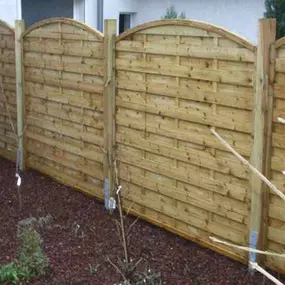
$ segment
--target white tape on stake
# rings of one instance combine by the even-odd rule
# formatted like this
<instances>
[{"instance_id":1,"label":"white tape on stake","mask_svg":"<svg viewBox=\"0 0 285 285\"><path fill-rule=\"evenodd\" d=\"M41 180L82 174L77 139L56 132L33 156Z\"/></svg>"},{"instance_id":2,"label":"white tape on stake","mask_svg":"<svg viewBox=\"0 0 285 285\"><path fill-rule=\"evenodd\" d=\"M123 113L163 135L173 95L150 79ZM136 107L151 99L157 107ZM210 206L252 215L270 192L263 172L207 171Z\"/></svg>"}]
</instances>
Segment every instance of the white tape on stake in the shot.
<instances>
[{"instance_id":1,"label":"white tape on stake","mask_svg":"<svg viewBox=\"0 0 285 285\"><path fill-rule=\"evenodd\" d=\"M261 267L256 263L252 263L252 261L250 264L252 268L253 269L259 272L265 276L270 280L277 285L285 285L277 279Z\"/></svg>"},{"instance_id":2,"label":"white tape on stake","mask_svg":"<svg viewBox=\"0 0 285 285\"><path fill-rule=\"evenodd\" d=\"M17 179L17 186L20 187L21 185L21 183L22 181L20 176L17 172L16 175L15 175Z\"/></svg>"},{"instance_id":3,"label":"white tape on stake","mask_svg":"<svg viewBox=\"0 0 285 285\"><path fill-rule=\"evenodd\" d=\"M277 118L280 123L285 124L285 119L279 117Z\"/></svg>"},{"instance_id":4,"label":"white tape on stake","mask_svg":"<svg viewBox=\"0 0 285 285\"><path fill-rule=\"evenodd\" d=\"M273 252L266 251L262 251L257 249L249 248L251 247L240 246L224 241L211 236L210 235L209 239L216 243L222 244L227 246L235 248L241 250L249 252L261 254L265 255L278 257L283 258L285 259L285 254L281 254Z\"/></svg>"},{"instance_id":5,"label":"white tape on stake","mask_svg":"<svg viewBox=\"0 0 285 285\"><path fill-rule=\"evenodd\" d=\"M122 186L120 185L117 190L116 194L118 195L122 188Z\"/></svg>"}]
</instances>

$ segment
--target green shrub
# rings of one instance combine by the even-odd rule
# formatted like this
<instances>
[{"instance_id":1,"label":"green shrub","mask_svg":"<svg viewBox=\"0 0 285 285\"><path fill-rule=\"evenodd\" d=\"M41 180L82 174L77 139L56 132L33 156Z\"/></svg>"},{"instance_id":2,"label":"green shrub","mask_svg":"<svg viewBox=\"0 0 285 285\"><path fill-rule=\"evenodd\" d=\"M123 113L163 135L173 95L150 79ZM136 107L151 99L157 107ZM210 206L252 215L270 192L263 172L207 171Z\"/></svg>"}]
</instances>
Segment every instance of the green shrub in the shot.
<instances>
[{"instance_id":1,"label":"green shrub","mask_svg":"<svg viewBox=\"0 0 285 285\"><path fill-rule=\"evenodd\" d=\"M17 266L19 271L24 273L31 278L39 277L43 275L48 267L49 263L48 259L44 254L41 247L42 245L42 240L39 234L34 230L24 229L19 237L20 239L21 245L17 262Z\"/></svg>"},{"instance_id":2,"label":"green shrub","mask_svg":"<svg viewBox=\"0 0 285 285\"><path fill-rule=\"evenodd\" d=\"M185 19L186 17L185 13L181 13L179 17L177 12L174 6L170 6L172 7L167 8L166 15L161 18L162 19Z\"/></svg>"},{"instance_id":3,"label":"green shrub","mask_svg":"<svg viewBox=\"0 0 285 285\"><path fill-rule=\"evenodd\" d=\"M27 219L19 223L17 234L20 242L20 246L18 251L18 255L15 261L9 264L0 267L0 284L18 284L21 280L25 280L39 277L44 275L49 265L49 261L43 252L42 247L42 240L38 232L34 228L34 226L30 223L31 219Z\"/></svg>"},{"instance_id":4,"label":"green shrub","mask_svg":"<svg viewBox=\"0 0 285 285\"><path fill-rule=\"evenodd\" d=\"M3 265L5 266L0 267L0 284L10 283L11 284L17 284L19 280L19 276L17 268L14 262L11 263L7 265Z\"/></svg>"}]
</instances>

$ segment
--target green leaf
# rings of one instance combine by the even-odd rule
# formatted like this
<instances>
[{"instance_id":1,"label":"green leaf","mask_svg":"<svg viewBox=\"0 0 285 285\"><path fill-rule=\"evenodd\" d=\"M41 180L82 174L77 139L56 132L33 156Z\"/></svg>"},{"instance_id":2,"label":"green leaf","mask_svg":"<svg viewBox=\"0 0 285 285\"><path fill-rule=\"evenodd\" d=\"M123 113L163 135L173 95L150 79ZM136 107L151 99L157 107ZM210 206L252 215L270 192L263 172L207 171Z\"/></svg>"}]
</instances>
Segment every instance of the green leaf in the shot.
<instances>
[{"instance_id":1,"label":"green leaf","mask_svg":"<svg viewBox=\"0 0 285 285\"><path fill-rule=\"evenodd\" d=\"M277 32L277 39L281 38L281 37L285 36L285 1L283 0L265 0L265 8L266 12L264 13L264 17L269 18L276 18L277 24L277 29L276 34Z\"/></svg>"}]
</instances>

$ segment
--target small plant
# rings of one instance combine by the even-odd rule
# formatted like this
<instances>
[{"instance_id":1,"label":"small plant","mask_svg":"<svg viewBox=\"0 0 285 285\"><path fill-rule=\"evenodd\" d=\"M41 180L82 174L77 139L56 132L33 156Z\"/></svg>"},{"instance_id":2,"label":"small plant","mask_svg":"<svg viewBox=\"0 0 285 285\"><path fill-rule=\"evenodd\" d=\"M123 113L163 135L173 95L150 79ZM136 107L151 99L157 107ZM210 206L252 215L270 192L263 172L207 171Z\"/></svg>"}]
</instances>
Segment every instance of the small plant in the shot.
<instances>
[{"instance_id":1,"label":"small plant","mask_svg":"<svg viewBox=\"0 0 285 285\"><path fill-rule=\"evenodd\" d=\"M17 266L20 272L24 272L28 276L31 278L35 278L44 275L47 269L49 264L49 260L47 258L44 254L41 247L42 245L42 240L39 234L34 230L24 229L19 237L21 244Z\"/></svg>"},{"instance_id":2,"label":"small plant","mask_svg":"<svg viewBox=\"0 0 285 285\"><path fill-rule=\"evenodd\" d=\"M80 225L76 222L74 222L71 227L71 234L76 237L83 238L84 238L85 234L83 230L82 230Z\"/></svg>"},{"instance_id":3,"label":"small plant","mask_svg":"<svg viewBox=\"0 0 285 285\"><path fill-rule=\"evenodd\" d=\"M18 270L14 262L11 263L0 267L0 284L4 284L6 283L13 284L17 284L19 280L19 275Z\"/></svg>"},{"instance_id":4,"label":"small plant","mask_svg":"<svg viewBox=\"0 0 285 285\"><path fill-rule=\"evenodd\" d=\"M137 273L135 274L133 284L136 285L162 285L162 280L160 272L156 272L151 270L152 269L147 269L145 272L141 273Z\"/></svg>"},{"instance_id":5,"label":"small plant","mask_svg":"<svg viewBox=\"0 0 285 285\"><path fill-rule=\"evenodd\" d=\"M18 223L17 232L18 237L19 237L23 229L36 230L41 230L45 228L51 229L51 224L53 219L51 215L49 213L47 216L36 219L35 217L28 218L23 220Z\"/></svg>"},{"instance_id":6,"label":"small plant","mask_svg":"<svg viewBox=\"0 0 285 285\"><path fill-rule=\"evenodd\" d=\"M118 203L117 203L119 211L120 222L116 223L119 225L120 241L122 245L124 253L124 259L122 260L118 257L118 266L114 263L108 258L109 263L113 266L123 279L123 281L120 281L114 285L162 285L162 279L160 273L153 272L151 269L148 269L144 272L140 272L138 269L138 265L142 262L142 257L137 261L129 257L128 248L129 244L128 240L128 236L130 233L131 229L136 223L138 219L131 225L128 231L126 231L125 224L125 218L127 218L123 216L123 209L122 204L121 191L122 187L118 184L118 177L116 174L116 183L118 188L116 192ZM115 169L117 169L116 166L116 161L115 164ZM117 173L117 171L114 172Z\"/></svg>"},{"instance_id":7,"label":"small plant","mask_svg":"<svg viewBox=\"0 0 285 285\"><path fill-rule=\"evenodd\" d=\"M90 264L89 265L89 274L92 275L96 274L98 271L98 267L99 269L100 265L98 265L95 267Z\"/></svg>"},{"instance_id":8,"label":"small plant","mask_svg":"<svg viewBox=\"0 0 285 285\"><path fill-rule=\"evenodd\" d=\"M179 17L178 14L178 13L173 5L171 7L167 8L167 10L166 15L161 18L164 19L185 19L186 17L185 13L181 13Z\"/></svg>"},{"instance_id":9,"label":"small plant","mask_svg":"<svg viewBox=\"0 0 285 285\"><path fill-rule=\"evenodd\" d=\"M132 279L133 280L127 280L114 284L117 285L162 285L162 281L161 274L158 272L153 271L150 269L146 269L145 272L139 273L135 273Z\"/></svg>"},{"instance_id":10,"label":"small plant","mask_svg":"<svg viewBox=\"0 0 285 285\"><path fill-rule=\"evenodd\" d=\"M20 242L20 245L17 259L13 262L9 264L0 267L0 284L18 284L21 280L25 280L39 277L44 275L49 265L49 260L45 255L42 250L42 240L39 234L35 229L36 225L39 225L34 218L30 218L19 222L17 230L17 236ZM42 226L44 224L39 224Z\"/></svg>"}]
</instances>

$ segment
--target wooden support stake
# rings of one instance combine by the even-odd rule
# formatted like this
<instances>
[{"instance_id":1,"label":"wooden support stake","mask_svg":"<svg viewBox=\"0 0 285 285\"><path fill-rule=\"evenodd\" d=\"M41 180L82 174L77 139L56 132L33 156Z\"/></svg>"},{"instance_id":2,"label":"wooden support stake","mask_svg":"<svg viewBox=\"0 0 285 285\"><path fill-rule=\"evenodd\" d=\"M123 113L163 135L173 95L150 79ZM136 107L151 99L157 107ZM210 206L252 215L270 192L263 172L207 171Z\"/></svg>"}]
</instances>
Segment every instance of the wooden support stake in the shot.
<instances>
[{"instance_id":1,"label":"wooden support stake","mask_svg":"<svg viewBox=\"0 0 285 285\"><path fill-rule=\"evenodd\" d=\"M15 20L15 53L16 75L16 80L17 102L17 125L18 147L18 160L19 164L18 166L20 171L23 171L25 168L25 164L24 141L24 115L25 107L24 103L23 80L23 54L22 35L25 29L25 22L22 20Z\"/></svg>"},{"instance_id":2,"label":"wooden support stake","mask_svg":"<svg viewBox=\"0 0 285 285\"><path fill-rule=\"evenodd\" d=\"M267 108L269 93L268 83L269 75L269 63L270 45L275 41L276 23L274 19L261 19L259 22L259 37L257 51L254 102L254 120L253 137L254 135L253 149L251 159L251 164L263 174L265 171L265 151L266 147L265 142L266 120ZM263 193L265 185L259 177L252 173L250 180L251 198L250 221L250 229L249 233L250 247L254 249L260 248L263 232L263 215L264 207L268 206L264 204L264 197ZM253 263L259 262L256 253L251 252L249 255L249 268L252 273L253 271L251 265Z\"/></svg>"},{"instance_id":3,"label":"wooden support stake","mask_svg":"<svg viewBox=\"0 0 285 285\"><path fill-rule=\"evenodd\" d=\"M274 101L274 94L273 87L275 76L275 68L276 52L275 48L272 44L269 48L269 57L267 61L268 66L266 66L266 71L268 67L269 74L268 81L268 99L266 112L265 131L265 167L264 174L270 181L271 177L271 173L272 143L272 129ZM270 188L265 186L263 193L263 204L262 229L262 233L260 241L260 246L261 250L266 250L268 247L268 229L269 207L269 200ZM276 40L276 24L277 26L276 19L271 19L270 24L270 32L271 36L270 41L273 42ZM263 263L266 257L262 256L260 262Z\"/></svg>"},{"instance_id":4,"label":"wooden support stake","mask_svg":"<svg viewBox=\"0 0 285 285\"><path fill-rule=\"evenodd\" d=\"M115 152L115 41L117 26L116 20L104 20L104 28L105 42L104 46L105 54L105 79L104 102L104 150L105 154L104 159L104 175L105 179L104 183L105 203L105 208L112 212L112 209L109 209L109 204L110 198L115 199L115 172L114 168Z\"/></svg>"}]
</instances>

